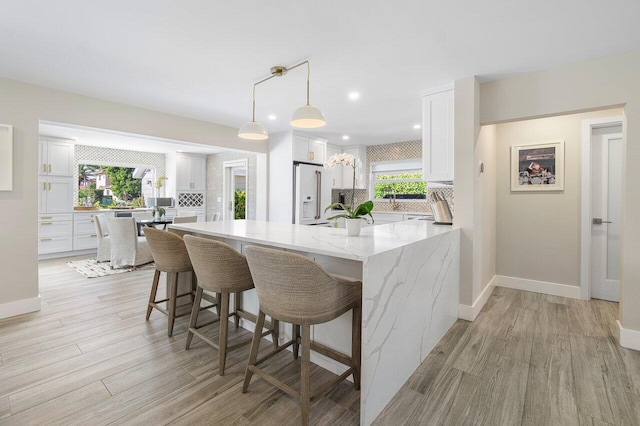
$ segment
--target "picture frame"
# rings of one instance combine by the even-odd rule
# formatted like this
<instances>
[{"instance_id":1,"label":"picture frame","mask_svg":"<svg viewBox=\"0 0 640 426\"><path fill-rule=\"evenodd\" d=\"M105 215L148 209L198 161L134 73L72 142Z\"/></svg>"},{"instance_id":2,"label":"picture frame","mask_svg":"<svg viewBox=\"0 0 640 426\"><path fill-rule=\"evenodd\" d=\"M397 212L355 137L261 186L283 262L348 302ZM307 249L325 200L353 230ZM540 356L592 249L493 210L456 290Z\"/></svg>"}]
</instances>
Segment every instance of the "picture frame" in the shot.
<instances>
[{"instance_id":1,"label":"picture frame","mask_svg":"<svg viewBox=\"0 0 640 426\"><path fill-rule=\"evenodd\" d=\"M564 155L565 147L564 140L544 143L516 145L511 147L511 192L519 192L564 191Z\"/></svg>"},{"instance_id":2,"label":"picture frame","mask_svg":"<svg viewBox=\"0 0 640 426\"><path fill-rule=\"evenodd\" d=\"M0 191L13 191L13 126L10 125L0 124Z\"/></svg>"}]
</instances>

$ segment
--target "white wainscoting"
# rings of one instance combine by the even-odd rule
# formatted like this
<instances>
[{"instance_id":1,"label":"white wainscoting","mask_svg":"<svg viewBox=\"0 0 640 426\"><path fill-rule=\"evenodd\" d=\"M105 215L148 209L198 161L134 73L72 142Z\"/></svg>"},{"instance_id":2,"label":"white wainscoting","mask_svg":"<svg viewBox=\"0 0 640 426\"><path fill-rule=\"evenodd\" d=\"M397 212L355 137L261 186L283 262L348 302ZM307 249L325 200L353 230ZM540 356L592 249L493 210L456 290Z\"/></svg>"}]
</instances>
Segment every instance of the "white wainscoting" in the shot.
<instances>
[{"instance_id":1,"label":"white wainscoting","mask_svg":"<svg viewBox=\"0 0 640 426\"><path fill-rule=\"evenodd\" d=\"M619 342L620 346L627 348L636 350L640 350L640 331L629 329L623 328L619 320L616 320L618 325L620 334L619 335Z\"/></svg>"},{"instance_id":2,"label":"white wainscoting","mask_svg":"<svg viewBox=\"0 0 640 426\"><path fill-rule=\"evenodd\" d=\"M497 286L540 293L564 297L571 298L580 299L580 287L556 283L519 278L506 276L496 275L495 280L495 285Z\"/></svg>"},{"instance_id":3,"label":"white wainscoting","mask_svg":"<svg viewBox=\"0 0 640 426\"><path fill-rule=\"evenodd\" d=\"M41 309L41 302L40 295L34 298L26 299L0 304L0 319L11 317L27 313L38 311Z\"/></svg>"},{"instance_id":4,"label":"white wainscoting","mask_svg":"<svg viewBox=\"0 0 640 426\"><path fill-rule=\"evenodd\" d=\"M471 305L459 304L459 318L469 321L474 321L477 316L491 295L495 287L496 283L496 276L494 276L482 292Z\"/></svg>"}]
</instances>

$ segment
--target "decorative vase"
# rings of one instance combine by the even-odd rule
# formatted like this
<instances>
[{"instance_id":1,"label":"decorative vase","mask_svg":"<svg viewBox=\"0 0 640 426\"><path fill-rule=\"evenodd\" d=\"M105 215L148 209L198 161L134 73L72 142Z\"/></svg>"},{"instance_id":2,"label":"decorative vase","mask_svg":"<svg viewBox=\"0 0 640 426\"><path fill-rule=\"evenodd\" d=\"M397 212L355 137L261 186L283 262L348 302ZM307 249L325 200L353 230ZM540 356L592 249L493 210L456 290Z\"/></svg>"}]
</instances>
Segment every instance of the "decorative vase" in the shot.
<instances>
[{"instance_id":1,"label":"decorative vase","mask_svg":"<svg viewBox=\"0 0 640 426\"><path fill-rule=\"evenodd\" d=\"M154 219L159 221L161 217L160 214L160 212L158 211L156 211L154 217Z\"/></svg>"},{"instance_id":2,"label":"decorative vase","mask_svg":"<svg viewBox=\"0 0 640 426\"><path fill-rule=\"evenodd\" d=\"M362 221L360 218L354 219L347 218L345 219L346 223L347 232L348 236L359 236L360 234Z\"/></svg>"}]
</instances>

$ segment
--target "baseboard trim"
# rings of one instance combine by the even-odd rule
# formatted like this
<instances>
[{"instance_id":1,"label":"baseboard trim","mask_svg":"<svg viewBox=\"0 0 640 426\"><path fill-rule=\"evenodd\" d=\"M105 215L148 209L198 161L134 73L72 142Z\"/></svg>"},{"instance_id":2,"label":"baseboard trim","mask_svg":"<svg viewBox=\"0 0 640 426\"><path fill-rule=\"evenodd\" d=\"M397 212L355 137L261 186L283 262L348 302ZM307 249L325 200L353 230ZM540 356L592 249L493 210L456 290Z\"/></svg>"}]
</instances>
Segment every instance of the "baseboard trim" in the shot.
<instances>
[{"instance_id":1,"label":"baseboard trim","mask_svg":"<svg viewBox=\"0 0 640 426\"><path fill-rule=\"evenodd\" d=\"M546 294L576 299L580 299L580 287L550 282L540 281L513 277L497 275L495 285L497 286Z\"/></svg>"},{"instance_id":2,"label":"baseboard trim","mask_svg":"<svg viewBox=\"0 0 640 426\"><path fill-rule=\"evenodd\" d=\"M623 328L619 320L616 320L617 324L619 328L619 344L623 347L636 350L640 350L640 331L628 329Z\"/></svg>"},{"instance_id":3,"label":"baseboard trim","mask_svg":"<svg viewBox=\"0 0 640 426\"><path fill-rule=\"evenodd\" d=\"M0 304L0 319L8 318L11 317L27 313L38 311L41 309L41 300L39 295L34 298L26 299Z\"/></svg>"},{"instance_id":4,"label":"baseboard trim","mask_svg":"<svg viewBox=\"0 0 640 426\"><path fill-rule=\"evenodd\" d=\"M491 295L495 287L496 277L495 275L485 288L472 305L459 304L459 312L458 317L465 320L470 321L474 321L477 316L484 306L487 301Z\"/></svg>"}]
</instances>

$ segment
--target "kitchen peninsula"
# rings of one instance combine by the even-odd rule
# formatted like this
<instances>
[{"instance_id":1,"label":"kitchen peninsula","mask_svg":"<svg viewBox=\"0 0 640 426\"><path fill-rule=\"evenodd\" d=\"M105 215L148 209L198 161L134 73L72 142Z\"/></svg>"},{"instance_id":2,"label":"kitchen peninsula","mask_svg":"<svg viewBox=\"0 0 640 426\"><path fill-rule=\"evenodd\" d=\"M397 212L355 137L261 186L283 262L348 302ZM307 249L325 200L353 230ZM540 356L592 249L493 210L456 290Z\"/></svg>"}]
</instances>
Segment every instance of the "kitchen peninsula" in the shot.
<instances>
[{"instance_id":1,"label":"kitchen peninsula","mask_svg":"<svg viewBox=\"0 0 640 426\"><path fill-rule=\"evenodd\" d=\"M458 317L459 289L459 255L460 229L437 225L423 220L412 220L365 228L359 237L347 237L344 229L255 221L224 221L169 225L171 230L179 234L192 234L224 241L240 251L252 244L289 250L305 255L319 263L329 272L362 280L363 286L361 424L369 425L425 358ZM349 312L335 321L313 327L313 340L349 354L351 320ZM314 353L311 361L338 374L344 371L343 367L320 355ZM243 296L243 309L256 313L258 308L257 298L254 290ZM284 326L280 333L285 339L290 332L290 327ZM242 325L251 330L252 324L246 323Z\"/></svg>"}]
</instances>

